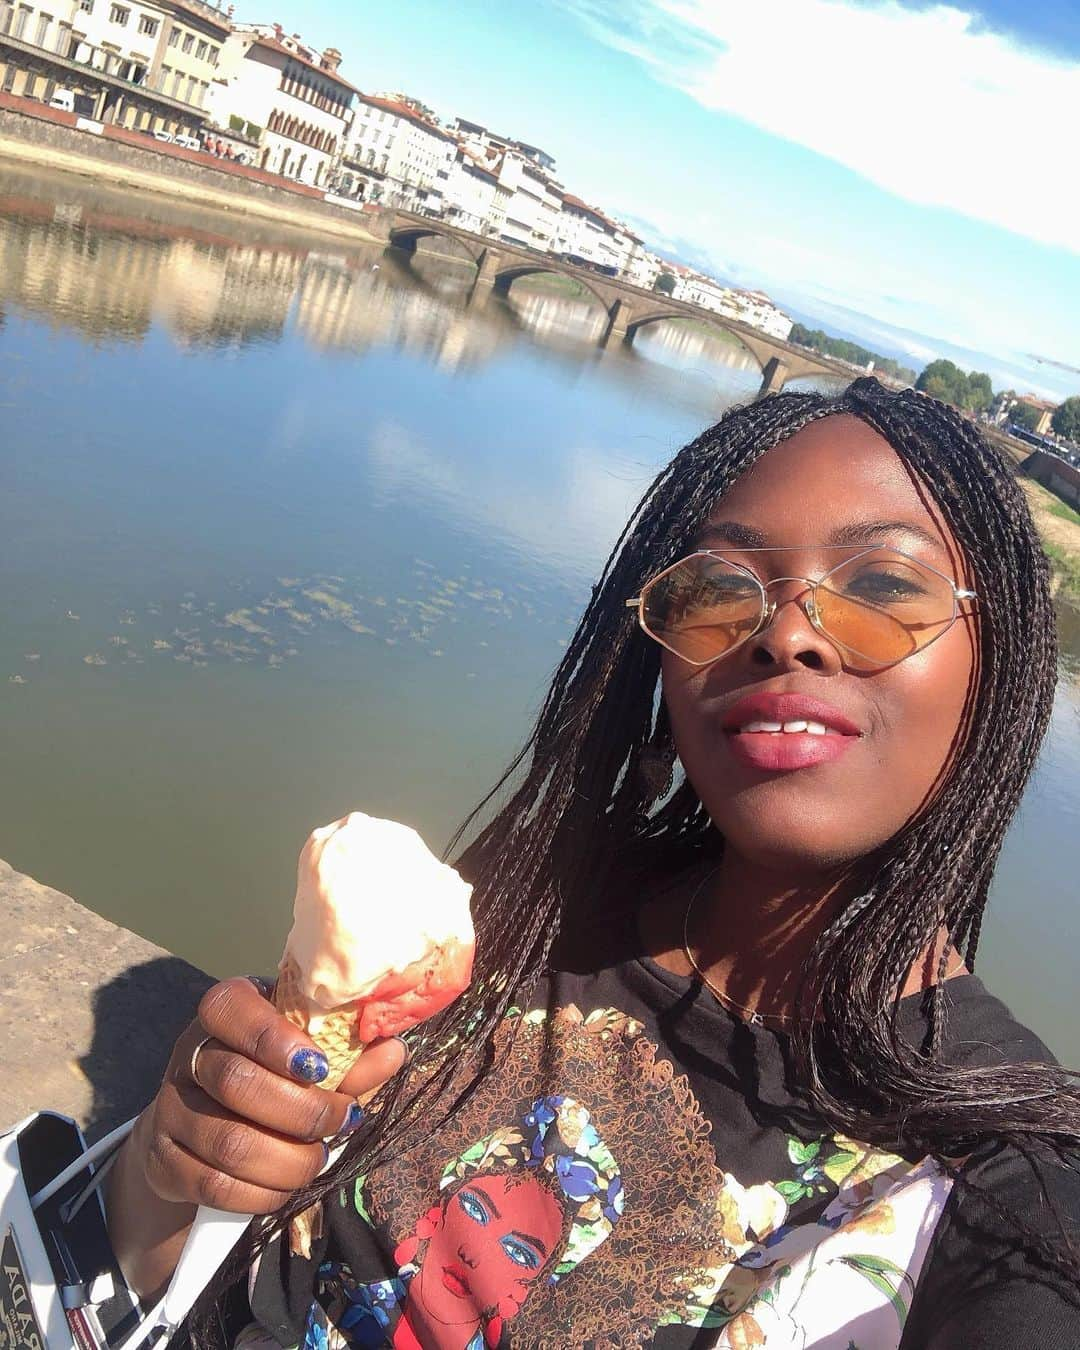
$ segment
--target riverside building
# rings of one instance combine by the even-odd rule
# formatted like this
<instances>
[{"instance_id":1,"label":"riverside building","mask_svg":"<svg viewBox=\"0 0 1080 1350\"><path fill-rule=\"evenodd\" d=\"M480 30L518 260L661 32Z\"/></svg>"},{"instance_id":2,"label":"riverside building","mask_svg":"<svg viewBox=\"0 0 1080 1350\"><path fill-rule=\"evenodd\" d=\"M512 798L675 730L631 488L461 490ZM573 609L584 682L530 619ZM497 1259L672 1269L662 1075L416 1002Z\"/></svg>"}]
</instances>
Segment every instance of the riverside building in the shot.
<instances>
[{"instance_id":1,"label":"riverside building","mask_svg":"<svg viewBox=\"0 0 1080 1350\"><path fill-rule=\"evenodd\" d=\"M504 230L507 206L512 196L510 189L501 184L497 173L483 162L465 144L459 144L450 167L444 193L444 215L448 221L478 234L500 236Z\"/></svg>"},{"instance_id":2,"label":"riverside building","mask_svg":"<svg viewBox=\"0 0 1080 1350\"><path fill-rule=\"evenodd\" d=\"M496 227L489 231L505 242L544 253L555 250L559 218L563 207L564 191L554 176L555 162L553 157L539 147L500 136L482 125L457 117L454 128L458 141L474 160L494 174L504 197Z\"/></svg>"},{"instance_id":3,"label":"riverside building","mask_svg":"<svg viewBox=\"0 0 1080 1350\"><path fill-rule=\"evenodd\" d=\"M231 24L224 10L204 0L48 0L44 3L0 0L0 90L50 103L59 90L78 98L84 116L96 121L145 132L195 135L206 120L208 95Z\"/></svg>"},{"instance_id":4,"label":"riverside building","mask_svg":"<svg viewBox=\"0 0 1080 1350\"><path fill-rule=\"evenodd\" d=\"M236 24L223 49L219 78L212 88L211 111L215 124L242 132L255 141L257 166L314 187L327 188L334 186L352 123L357 89L338 73L342 54L334 47L319 53L305 45L299 35L286 35L280 24Z\"/></svg>"},{"instance_id":5,"label":"riverside building","mask_svg":"<svg viewBox=\"0 0 1080 1350\"><path fill-rule=\"evenodd\" d=\"M451 134L436 124L421 106L400 96L358 94L348 153L343 166L343 188L346 193L413 210L442 215L445 208L445 196L458 144Z\"/></svg>"}]
</instances>

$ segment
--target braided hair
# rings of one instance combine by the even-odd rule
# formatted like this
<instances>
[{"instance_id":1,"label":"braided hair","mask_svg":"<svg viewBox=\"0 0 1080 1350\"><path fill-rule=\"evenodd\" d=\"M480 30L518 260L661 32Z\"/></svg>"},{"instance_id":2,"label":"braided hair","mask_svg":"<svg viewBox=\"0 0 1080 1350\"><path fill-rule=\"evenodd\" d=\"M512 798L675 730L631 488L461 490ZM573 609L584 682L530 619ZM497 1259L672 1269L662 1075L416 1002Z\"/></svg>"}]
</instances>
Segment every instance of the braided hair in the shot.
<instances>
[{"instance_id":1,"label":"braided hair","mask_svg":"<svg viewBox=\"0 0 1080 1350\"><path fill-rule=\"evenodd\" d=\"M909 389L895 394L868 376L837 395L785 392L732 410L678 453L649 487L616 543L550 685L531 734L502 777L461 826L446 853L472 882L478 957L472 989L427 1028L414 1057L425 1072L387 1085L337 1165L266 1224L247 1260L310 1202L369 1170L418 1119L433 1127L453 1109L441 1102L464 1044L488 1048L509 1006L523 1002L548 965L562 928L605 908L627 868L670 873L724 847L690 781L672 791L650 768L650 757L672 737L659 689L661 649L653 642L630 640L635 620L623 601L683 554L686 542L723 494L769 450L822 417L851 414L878 432L925 485L954 533L980 596L980 653L966 735L935 798L869 861L864 885L816 941L805 977L812 995L794 1027L791 1048L802 1088L832 1128L869 1143L944 1160L968 1155L981 1143L1011 1143L1027 1156L1040 1147L1060 1157L1080 1140L1080 1091L1073 1073L1046 1063L958 1069L941 1058L946 1007L940 982L925 994L928 1032L923 1044L908 1044L898 1026L900 993L908 973L944 929L973 968L991 879L1007 828L1021 799L1049 721L1057 673L1057 645L1048 569L1022 492L1005 458L951 407ZM1080 1261L1067 1240L1053 1245L1015 1221L1027 1243L1074 1281L1080 1278ZM477 1079L493 1067L480 1058Z\"/></svg>"}]
</instances>

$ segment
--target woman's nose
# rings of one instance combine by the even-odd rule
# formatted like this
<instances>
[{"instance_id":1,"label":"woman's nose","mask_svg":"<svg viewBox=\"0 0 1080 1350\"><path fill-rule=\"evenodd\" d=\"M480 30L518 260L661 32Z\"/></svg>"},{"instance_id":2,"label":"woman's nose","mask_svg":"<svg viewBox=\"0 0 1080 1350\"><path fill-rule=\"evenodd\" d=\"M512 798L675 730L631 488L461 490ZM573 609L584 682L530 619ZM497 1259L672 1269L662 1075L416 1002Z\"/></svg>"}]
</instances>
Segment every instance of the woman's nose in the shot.
<instances>
[{"instance_id":1,"label":"woman's nose","mask_svg":"<svg viewBox=\"0 0 1080 1350\"><path fill-rule=\"evenodd\" d=\"M826 674L837 673L843 666L838 649L814 626L810 616L813 603L811 589L804 584L786 583L770 593L771 612L763 627L748 643L749 658L755 667L803 668Z\"/></svg>"}]
</instances>

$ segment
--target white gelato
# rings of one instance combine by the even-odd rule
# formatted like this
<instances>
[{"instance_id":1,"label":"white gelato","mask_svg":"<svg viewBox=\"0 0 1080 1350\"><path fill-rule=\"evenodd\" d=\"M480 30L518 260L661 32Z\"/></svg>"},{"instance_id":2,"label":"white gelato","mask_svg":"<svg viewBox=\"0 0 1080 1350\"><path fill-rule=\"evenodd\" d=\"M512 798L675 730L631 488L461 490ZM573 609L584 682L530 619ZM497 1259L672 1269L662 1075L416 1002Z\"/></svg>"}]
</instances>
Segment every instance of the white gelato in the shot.
<instances>
[{"instance_id":1,"label":"white gelato","mask_svg":"<svg viewBox=\"0 0 1080 1350\"><path fill-rule=\"evenodd\" d=\"M293 925L287 940L283 962L291 956L300 969L303 993L324 1010L365 998L388 974L401 972L448 942L473 943L474 933L469 904L472 889L451 866L438 861L415 830L402 824L356 812L311 834L300 855Z\"/></svg>"}]
</instances>

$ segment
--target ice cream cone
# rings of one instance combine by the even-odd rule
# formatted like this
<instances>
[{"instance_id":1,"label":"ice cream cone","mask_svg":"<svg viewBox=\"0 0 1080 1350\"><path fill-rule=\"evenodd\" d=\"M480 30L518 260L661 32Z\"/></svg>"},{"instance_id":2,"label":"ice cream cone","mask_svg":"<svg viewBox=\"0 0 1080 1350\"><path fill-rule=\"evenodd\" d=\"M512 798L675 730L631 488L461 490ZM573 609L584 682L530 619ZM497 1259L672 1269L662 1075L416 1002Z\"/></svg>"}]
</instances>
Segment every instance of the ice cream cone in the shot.
<instances>
[{"instance_id":1,"label":"ice cream cone","mask_svg":"<svg viewBox=\"0 0 1080 1350\"><path fill-rule=\"evenodd\" d=\"M280 966L274 997L275 1006L290 1022L308 1035L327 1058L330 1073L320 1086L333 1091L339 1086L365 1047L358 1037L362 1011L356 1004L329 1011L323 1010L303 993L300 968L291 957L286 956Z\"/></svg>"}]
</instances>

